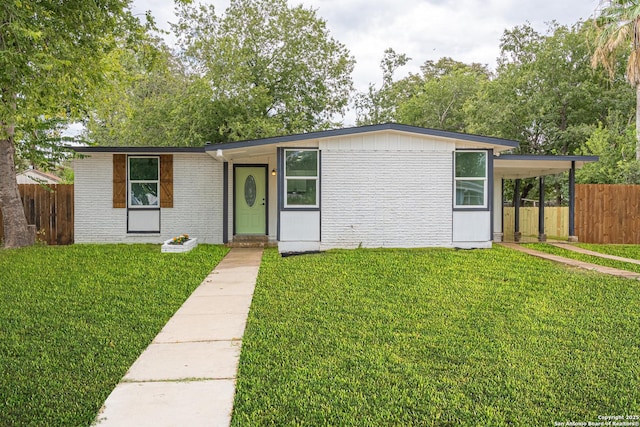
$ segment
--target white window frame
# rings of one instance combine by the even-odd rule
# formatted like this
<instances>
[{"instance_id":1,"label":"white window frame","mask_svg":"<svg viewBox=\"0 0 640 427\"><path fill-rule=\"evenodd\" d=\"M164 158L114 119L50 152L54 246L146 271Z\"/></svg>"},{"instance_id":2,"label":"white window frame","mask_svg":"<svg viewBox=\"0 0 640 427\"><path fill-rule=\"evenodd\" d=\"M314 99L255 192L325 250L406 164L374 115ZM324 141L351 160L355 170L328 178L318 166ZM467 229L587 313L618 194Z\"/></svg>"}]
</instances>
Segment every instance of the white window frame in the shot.
<instances>
[{"instance_id":1,"label":"white window frame","mask_svg":"<svg viewBox=\"0 0 640 427\"><path fill-rule=\"evenodd\" d=\"M318 149L284 149L283 155L284 177L283 175L284 199L284 208L315 209L319 208L319 202L320 190L319 186L320 162L320 154ZM316 176L288 176L287 165L287 153L292 152L303 152L306 151L311 151L316 152ZM316 197L315 204L311 205L293 204L288 204L288 184L289 180L316 180Z\"/></svg>"},{"instance_id":2,"label":"white window frame","mask_svg":"<svg viewBox=\"0 0 640 427\"><path fill-rule=\"evenodd\" d=\"M160 209L160 156L127 156L127 205L129 209ZM157 159L158 171L157 176L157 180L132 180L130 171L131 165L131 159L141 159L139 158L146 159L153 158ZM132 191L132 184L145 184L148 183L157 183L157 204L153 205L134 205L131 203Z\"/></svg>"},{"instance_id":3,"label":"white window frame","mask_svg":"<svg viewBox=\"0 0 640 427\"><path fill-rule=\"evenodd\" d=\"M475 210L488 209L488 194L489 152L485 150L455 150L454 153L453 171L454 181L453 197L454 201L454 209ZM458 177L456 169L456 161L458 153L484 153L485 159L485 177L463 177L465 176ZM457 197L458 181L483 181L483 205L459 205L457 202Z\"/></svg>"}]
</instances>

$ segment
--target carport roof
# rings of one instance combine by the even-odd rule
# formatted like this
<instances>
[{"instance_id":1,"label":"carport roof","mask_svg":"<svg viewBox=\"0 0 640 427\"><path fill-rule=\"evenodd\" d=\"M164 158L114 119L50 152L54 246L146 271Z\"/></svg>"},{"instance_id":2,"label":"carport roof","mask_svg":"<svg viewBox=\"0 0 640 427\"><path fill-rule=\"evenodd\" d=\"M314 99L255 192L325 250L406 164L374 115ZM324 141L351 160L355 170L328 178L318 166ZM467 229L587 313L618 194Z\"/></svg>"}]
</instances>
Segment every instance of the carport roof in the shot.
<instances>
[{"instance_id":1,"label":"carport roof","mask_svg":"<svg viewBox=\"0 0 640 427\"><path fill-rule=\"evenodd\" d=\"M598 161L598 156L579 156L571 155L567 156L543 155L526 155L505 154L494 156L494 176L505 179L512 179L536 177L561 173L570 170L573 163L576 169L580 168L587 163Z\"/></svg>"}]
</instances>

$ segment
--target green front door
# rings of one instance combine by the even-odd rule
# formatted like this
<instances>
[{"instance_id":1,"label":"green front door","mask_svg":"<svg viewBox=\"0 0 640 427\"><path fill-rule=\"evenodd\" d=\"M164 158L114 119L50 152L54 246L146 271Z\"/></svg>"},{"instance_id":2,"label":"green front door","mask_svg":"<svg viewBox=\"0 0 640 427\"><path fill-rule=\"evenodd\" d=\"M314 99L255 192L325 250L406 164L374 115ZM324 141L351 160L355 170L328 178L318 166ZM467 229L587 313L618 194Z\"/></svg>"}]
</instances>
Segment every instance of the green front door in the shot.
<instances>
[{"instance_id":1,"label":"green front door","mask_svg":"<svg viewBox=\"0 0 640 427\"><path fill-rule=\"evenodd\" d=\"M266 224L267 203L266 196L266 174L267 168L264 166L243 166L237 165L235 171L235 234L259 234L263 235L267 233Z\"/></svg>"}]
</instances>

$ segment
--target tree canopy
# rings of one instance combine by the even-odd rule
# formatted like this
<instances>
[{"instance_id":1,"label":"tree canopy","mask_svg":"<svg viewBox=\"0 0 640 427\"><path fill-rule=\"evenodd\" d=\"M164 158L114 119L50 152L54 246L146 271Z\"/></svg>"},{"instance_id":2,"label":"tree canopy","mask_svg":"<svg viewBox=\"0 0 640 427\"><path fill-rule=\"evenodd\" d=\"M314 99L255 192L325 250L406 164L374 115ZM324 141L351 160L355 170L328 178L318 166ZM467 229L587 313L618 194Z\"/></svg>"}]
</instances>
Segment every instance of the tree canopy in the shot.
<instances>
[{"instance_id":1,"label":"tree canopy","mask_svg":"<svg viewBox=\"0 0 640 427\"><path fill-rule=\"evenodd\" d=\"M592 63L594 67L600 64L605 67L614 79L616 75L620 75L618 66L621 62L621 52L626 59L626 70L625 75L627 80L636 91L636 160L640 160L640 3L636 0L602 0L604 6L595 20L595 48L592 58Z\"/></svg>"},{"instance_id":2,"label":"tree canopy","mask_svg":"<svg viewBox=\"0 0 640 427\"><path fill-rule=\"evenodd\" d=\"M285 0L232 0L224 14L217 14L213 5L181 5L177 10L179 21L171 27L178 40L178 54L174 55L162 47L159 41L149 42L163 59L153 67L142 66L139 52L123 52L119 59L128 64L123 87L116 91L108 90L103 95L109 99L108 105L95 111L89 126L89 138L102 145L182 145L201 146L207 142L211 143L264 137L326 129L340 124L334 119L344 112L352 91L352 73L354 61L345 46L331 36L323 19L317 16L315 11L301 6L290 7Z\"/></svg>"},{"instance_id":3,"label":"tree canopy","mask_svg":"<svg viewBox=\"0 0 640 427\"><path fill-rule=\"evenodd\" d=\"M129 9L129 0L71 1L28 1L8 0L0 6L0 94L0 205L3 215L5 246L14 247L28 245L33 238L29 234L16 183L15 170L16 146L23 153L47 152L54 155L51 142L60 121L83 116L83 112L89 107L87 95L103 82L102 60L120 38L133 37L143 30L137 19L132 16Z\"/></svg>"}]
</instances>

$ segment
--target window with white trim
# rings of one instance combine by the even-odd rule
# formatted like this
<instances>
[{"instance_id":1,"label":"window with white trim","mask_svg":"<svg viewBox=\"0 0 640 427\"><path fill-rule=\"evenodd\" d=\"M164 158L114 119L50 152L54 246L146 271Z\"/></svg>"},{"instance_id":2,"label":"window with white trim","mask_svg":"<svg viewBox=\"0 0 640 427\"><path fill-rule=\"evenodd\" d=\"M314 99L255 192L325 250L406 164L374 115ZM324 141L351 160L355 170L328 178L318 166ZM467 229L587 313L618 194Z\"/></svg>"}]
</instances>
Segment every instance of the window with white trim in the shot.
<instances>
[{"instance_id":1,"label":"window with white trim","mask_svg":"<svg viewBox=\"0 0 640 427\"><path fill-rule=\"evenodd\" d=\"M160 187L159 168L159 157L155 156L135 157L131 155L128 159L128 175L129 195L128 202L129 208L140 208L159 207L159 191Z\"/></svg>"},{"instance_id":2,"label":"window with white trim","mask_svg":"<svg viewBox=\"0 0 640 427\"><path fill-rule=\"evenodd\" d=\"M455 172L455 191L454 208L487 208L487 194L488 156L486 151L456 151L454 164Z\"/></svg>"},{"instance_id":3,"label":"window with white trim","mask_svg":"<svg viewBox=\"0 0 640 427\"><path fill-rule=\"evenodd\" d=\"M285 199L285 207L314 208L319 207L319 154L318 150L298 150L284 150L284 182L286 198Z\"/></svg>"}]
</instances>

